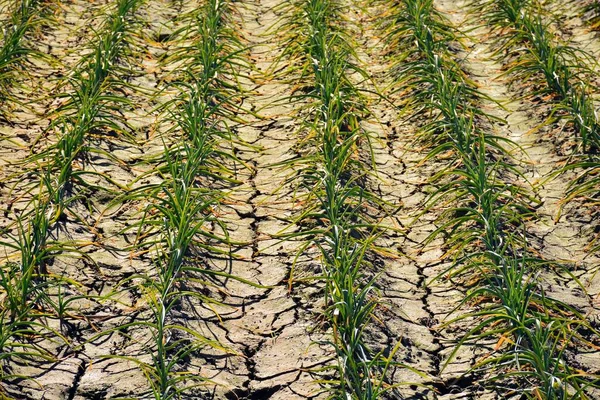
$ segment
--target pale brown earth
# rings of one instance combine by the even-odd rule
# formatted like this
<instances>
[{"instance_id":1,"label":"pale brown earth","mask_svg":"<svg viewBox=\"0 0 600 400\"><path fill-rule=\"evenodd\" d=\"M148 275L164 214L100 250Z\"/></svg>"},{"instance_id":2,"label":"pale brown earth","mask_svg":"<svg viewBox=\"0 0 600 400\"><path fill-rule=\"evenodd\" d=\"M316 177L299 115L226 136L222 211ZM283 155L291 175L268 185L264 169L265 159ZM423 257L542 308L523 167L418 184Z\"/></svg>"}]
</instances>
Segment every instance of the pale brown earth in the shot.
<instances>
[{"instance_id":1,"label":"pale brown earth","mask_svg":"<svg viewBox=\"0 0 600 400\"><path fill-rule=\"evenodd\" d=\"M244 0L233 19L247 47L247 56L254 68L245 72L243 108L257 113L243 115L244 122L232 126L245 145L236 145L235 152L249 167L239 169L240 185L234 186L219 212L237 246L232 249L233 258L215 257L204 260L214 269L226 271L256 283L257 287L231 280L223 281L218 313L195 301L184 302L173 318L230 348L228 353L211 350L193 353L185 367L215 382L187 394L184 398L247 399L327 399L327 394L317 380L331 375L322 368L336 363L323 316L322 281L304 279L320 273L318 249L309 247L296 258L301 243L277 238L278 234L295 230L289 222L303 206L294 184L285 181L293 171L276 164L295 157L300 137L297 104L286 101L294 87L273 63L281 51L277 28L276 0ZM469 319L442 329L440 324L470 310L468 305L453 311L467 291L460 280L434 279L450 265L441 237L423 247L423 242L436 228L443 204L416 219L433 188L429 181L444 160L421 162L428 151L413 141L420 124L409 120L387 102L370 93L386 88L390 80L376 23L380 6L361 7L347 0L348 12L344 23L357 45L358 63L373 78L369 81L354 80L365 89L372 116L362 124L372 136L376 174L367 185L399 210L382 221L391 228L376 243L387 251L374 253L370 275L380 274L376 285L382 301L366 339L373 349L389 349L401 342L395 359L421 372L422 376L402 367L393 368L389 378L394 382L408 382L387 397L419 399L481 399L502 398L480 387L477 374L463 376L495 343L466 344L444 370L444 362L469 326ZM561 261L582 283L588 294L557 269L545 271L541 279L547 292L588 314L593 321L599 318L600 277L596 274L599 257L586 251L594 233L592 215L572 203L558 213L570 175L548 176L568 159L568 147L562 127L552 125L530 132L544 122L548 109L531 99L520 99L520 88L501 76L505 65L493 58L487 28L477 27L465 41L468 52L456 54L481 89L503 105L483 104L488 112L506 119L507 125L493 125L494 133L510 138L524 149L514 154L528 181L521 181L542 199L537 219L528 226L532 246L543 258ZM150 361L143 345L150 333L133 327L124 334L97 335L129 322L151 318L151 312L133 282L112 301L82 300L75 304L85 318L73 319L69 333L70 346L48 342L43 344L57 356L57 362L10 366L17 372L35 379L9 381L5 390L16 399L83 399L138 398L149 386L136 363L106 355L122 355ZM29 39L37 49L53 56L54 64L36 60L17 81L31 91L15 93L31 100L29 107L15 106L7 121L0 121L0 192L2 208L10 211L0 216L0 228L12 227L13 213L22 209L29 197L22 189L33 182L31 174L23 177L21 161L53 140L53 133L43 134L58 101L52 95L65 89L64 78L88 50L92 29L106 15L103 6L109 2L63 1L55 23ZM161 153L170 125L156 107L171 97L164 89L177 66L159 61L178 44L160 39L176 29L172 18L195 4L165 0L146 0L136 14L141 29L132 52L120 61L132 68L122 79L132 84L121 93L133 102L121 115L134 129L135 142L98 132L93 142L120 161L95 153L84 167L104 172L123 185L138 185L158 180L157 175L145 175L156 165L141 162ZM151 256L130 250L136 234L122 231L139 220L145 205L141 200L107 208L108 196L100 192L91 197L92 213L82 205L76 207L86 224L69 218L54 238L80 243L87 258L58 256L51 271L77 281L86 295L106 295L128 276L152 272ZM436 6L465 32L480 21L467 13L464 1L437 0ZM588 34L581 20L571 19L564 33L577 37L577 45L598 55L598 36ZM599 352L574 354L578 364L595 373L600 367ZM7 11L0 3L0 19Z\"/></svg>"}]
</instances>

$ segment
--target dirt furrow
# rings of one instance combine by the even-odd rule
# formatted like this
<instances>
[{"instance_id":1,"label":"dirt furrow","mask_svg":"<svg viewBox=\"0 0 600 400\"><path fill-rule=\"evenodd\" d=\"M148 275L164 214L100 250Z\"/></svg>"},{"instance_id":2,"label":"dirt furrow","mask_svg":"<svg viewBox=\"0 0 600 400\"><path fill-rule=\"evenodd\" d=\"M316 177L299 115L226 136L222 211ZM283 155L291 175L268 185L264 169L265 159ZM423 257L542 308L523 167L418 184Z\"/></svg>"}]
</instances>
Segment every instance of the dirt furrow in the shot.
<instances>
[{"instance_id":1,"label":"dirt furrow","mask_svg":"<svg viewBox=\"0 0 600 400\"><path fill-rule=\"evenodd\" d=\"M309 250L300 255L293 267L299 246L293 241L285 241L275 237L288 228L292 215L299 210L294 198L294 188L284 180L291 171L277 164L294 157L297 127L293 118L294 106L285 100L292 90L291 86L272 76L270 70L279 53L276 29L270 31L279 18L273 8L279 3L272 0L258 0L240 5L239 24L249 47L249 58L256 69L242 83L248 91L243 106L257 115L246 115L247 123L235 127L237 135L249 145L236 148L237 156L248 164L248 169L240 171L239 179L244 183L232 193L229 206L223 218L231 229L233 240L242 243L234 252L230 272L263 286L259 288L231 281L225 286L229 295L227 301L233 308L222 324L228 333L228 339L242 351L245 364L240 367L240 385L228 384L228 391L217 397L257 399L289 399L318 398L322 390L312 375L330 359L329 348L322 344L326 338L315 321L319 314L321 295L317 285L296 282L290 287L290 278L299 279L305 274L314 274L316 251Z\"/></svg>"},{"instance_id":2,"label":"dirt furrow","mask_svg":"<svg viewBox=\"0 0 600 400\"><path fill-rule=\"evenodd\" d=\"M465 330L469 328L467 320L446 329L441 329L439 325L457 316L453 311L466 294L460 283L445 279L435 279L451 264L444 257L444 241L440 236L426 245L427 238L435 229L442 208L438 207L420 215L433 188L428 181L441 167L438 161L422 162L428 150L415 141L418 123L406 121L408 114L396 109L386 100L371 96L373 101L370 108L375 117L364 125L374 136L373 147L378 178L376 191L383 199L400 208L392 217L384 220L385 224L394 229L380 239L378 244L395 256L382 258L382 275L379 280L383 306L380 310L380 319L385 322L374 341L381 343L401 343L396 359L426 375L422 377L406 368L397 367L392 374L392 383L404 383L397 394L390 394L391 399L399 395L409 398L455 398L456 394L467 395L477 390L472 381L473 377L460 378L468 370L482 350L476 351L469 345L463 346L450 363L445 363ZM355 8L358 46L357 50L361 66L379 87L388 87L391 78L387 72L386 61L382 56L383 46L376 24L383 10L377 7ZM426 383L428 387L413 385L409 383ZM372 87L365 85L369 92L373 91ZM391 97L392 102L402 99ZM381 334L388 336L384 341Z\"/></svg>"},{"instance_id":3,"label":"dirt furrow","mask_svg":"<svg viewBox=\"0 0 600 400\"><path fill-rule=\"evenodd\" d=\"M592 30L587 22L581 19L581 13L584 5L578 3L574 6L572 2L564 0L558 0L549 4L547 8L555 17L557 22L554 27L562 35L561 40L565 41L592 56L592 61L597 60L600 55L600 38L597 31ZM598 71L598 65L591 66Z\"/></svg>"}]
</instances>

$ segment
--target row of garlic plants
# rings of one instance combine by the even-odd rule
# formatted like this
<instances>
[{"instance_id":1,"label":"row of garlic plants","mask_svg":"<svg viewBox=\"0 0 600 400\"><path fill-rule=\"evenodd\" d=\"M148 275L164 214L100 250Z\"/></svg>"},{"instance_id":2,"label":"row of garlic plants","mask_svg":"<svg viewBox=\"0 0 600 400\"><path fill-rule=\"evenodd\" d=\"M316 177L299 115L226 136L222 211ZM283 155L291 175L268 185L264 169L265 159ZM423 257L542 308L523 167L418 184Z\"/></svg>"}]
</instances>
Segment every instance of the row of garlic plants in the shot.
<instances>
[{"instance_id":1,"label":"row of garlic plants","mask_svg":"<svg viewBox=\"0 0 600 400\"><path fill-rule=\"evenodd\" d=\"M549 96L553 107L552 116L572 127L578 136L580 145L574 153L576 157L561 171L574 170L578 175L570 184L566 192L566 201L580 199L587 203L597 204L595 198L600 190L600 179L598 175L600 164L598 157L600 146L600 122L594 97L597 93L595 89L594 62L590 55L570 45L561 43L551 29L548 20L552 20L536 0L503 0L498 2L490 1L474 3L475 10L483 14L498 36L499 47L495 54L499 57L507 51L511 57L506 74L515 81L533 82L533 89L526 92L530 96ZM598 250L598 246L594 246L593 251Z\"/></svg>"},{"instance_id":2,"label":"row of garlic plants","mask_svg":"<svg viewBox=\"0 0 600 400\"><path fill-rule=\"evenodd\" d=\"M351 79L350 75L367 76L357 64L350 39L345 29L344 4L335 0L297 0L283 6L286 16L283 21L284 29L281 33L284 44L283 58L290 64L286 72L291 73L295 91L289 100L302 104L303 109L298 118L302 120L300 155L288 163L295 171L294 178L307 194L302 201L306 208L295 220L298 232L287 235L287 239L298 238L306 241L301 251L315 245L321 252L322 278L325 284L325 315L332 332L332 342L336 356L335 376L326 380L333 398L356 399L375 399L395 390L395 385L386 382L386 373L397 347L386 356L378 349L372 349L367 345L365 332L373 321L378 301L372 269L368 259L374 238L382 228L370 214L368 210L382 210L382 203L366 189L368 178L374 176L369 158L371 138L359 123L368 113L363 96Z\"/></svg>"},{"instance_id":3,"label":"row of garlic plants","mask_svg":"<svg viewBox=\"0 0 600 400\"><path fill-rule=\"evenodd\" d=\"M228 256L231 243L226 225L218 217L220 206L227 196L229 186L237 184L235 171L243 163L234 156L234 144L238 141L229 124L240 120L243 89L238 80L247 67L245 48L231 20L236 6L232 1L208 0L193 10L178 16L176 24L183 27L169 34L172 47L161 60L165 67L177 65L174 79L164 90L172 99L161 105L163 120L170 127L163 137L164 153L150 158L153 169L138 180L157 177L159 183L146 184L129 190L118 201L131 202L149 202L140 220L128 228L137 230L136 250L153 254L153 270L147 274L133 276L120 283L124 287L132 286L141 291L151 311L151 318L137 320L101 334L105 335L117 330L128 337L132 329L141 329L148 333L149 340L141 343L145 352L151 356L149 362L142 357L122 356L140 367L148 379L149 391L140 395L160 400L177 399L193 390L213 385L209 378L190 370L189 359L193 354L210 350L226 354L235 352L213 338L203 336L186 321L174 318L173 311L192 301L213 310L223 305L214 293L223 290L225 279L245 280L211 267L206 258L217 255ZM215 310L215 320L220 318Z\"/></svg>"},{"instance_id":4,"label":"row of garlic plants","mask_svg":"<svg viewBox=\"0 0 600 400\"><path fill-rule=\"evenodd\" d=\"M86 174L103 177L110 183L110 178L82 167L89 152L103 150L94 148L86 138L93 129L106 129L125 132L116 112L128 102L112 92L120 83L113 75L119 64L119 59L128 46L134 20L133 15L140 2L136 0L118 0L115 8L98 30L95 38L90 43L91 53L83 57L70 76L64 93L56 95L64 101L52 116L53 121L49 129L58 132L58 140L25 160L23 179L19 180L19 190L24 188L25 194L20 194L18 198L32 197L16 217L14 225L9 227L0 244L13 252L0 270L0 287L3 297L0 313L0 348L3 361L36 357L50 360L54 358L49 349L35 343L37 338L68 343L69 339L61 333L71 303L82 296L67 297L65 288L74 284L68 277L57 275L49 267L59 254L79 254L79 244L60 240L56 235L62 222L67 220L67 216L83 222L84 218L76 213L71 206L83 201L91 191L98 189L94 184L86 182ZM49 328L52 324L44 322L49 318L59 318L60 330ZM9 371L2 369L2 381L14 377Z\"/></svg>"},{"instance_id":5,"label":"row of garlic plants","mask_svg":"<svg viewBox=\"0 0 600 400\"><path fill-rule=\"evenodd\" d=\"M44 56L36 51L27 40L26 36L52 20L50 11L51 5L49 2L42 0L17 0L11 4L12 8L8 20L2 22L2 31L0 53L0 101L4 109L7 105L6 101L16 102L20 102L16 97L11 95L11 88L14 84L15 78L18 71L26 72L27 66L27 62L31 61L32 57L42 58ZM0 115L6 114L6 110L2 110Z\"/></svg>"},{"instance_id":6,"label":"row of garlic plants","mask_svg":"<svg viewBox=\"0 0 600 400\"><path fill-rule=\"evenodd\" d=\"M460 44L460 36L448 20L436 10L432 0L396 0L384 23L385 37L397 90L407 97L402 106L411 116L427 114L430 120L421 126L419 137L433 146L427 159L451 156L453 161L435 176L433 182L439 186L427 203L426 210L445 204L439 228L431 234L430 240L443 234L454 257L453 265L440 276L465 276L472 287L460 305L477 304L476 309L446 322L444 326L468 319L474 320L475 326L467 332L445 362L443 370L463 345L471 341L498 340L498 352L482 359L472 368L476 372L488 371L487 383L508 392L521 393L529 398L544 399L586 398L586 388L599 385L594 379L570 366L565 354L566 349L588 343L580 334L579 328L588 325L582 315L566 305L545 295L538 274L541 269L553 264L535 258L529 250L523 222L534 217L534 200L525 188L514 182L524 178L511 158L511 151L515 146L507 140L489 133L497 119L485 113L479 106L484 97L453 57L453 49ZM503 386L509 378L514 378L515 385Z\"/></svg>"},{"instance_id":7,"label":"row of garlic plants","mask_svg":"<svg viewBox=\"0 0 600 400\"><path fill-rule=\"evenodd\" d=\"M534 89L527 94L531 96L543 96L550 95L554 100L555 107L553 111L557 117L573 126L580 139L581 148L585 153L596 154L600 149L600 124L594 105L589 78L591 71L588 66L586 54L569 45L560 43L550 29L550 24L545 21L543 8L536 0L503 0L474 2L474 10L481 13L497 35L499 46L496 52L496 57L508 53L514 59L510 61L506 74L516 81L535 82Z\"/></svg>"}]
</instances>

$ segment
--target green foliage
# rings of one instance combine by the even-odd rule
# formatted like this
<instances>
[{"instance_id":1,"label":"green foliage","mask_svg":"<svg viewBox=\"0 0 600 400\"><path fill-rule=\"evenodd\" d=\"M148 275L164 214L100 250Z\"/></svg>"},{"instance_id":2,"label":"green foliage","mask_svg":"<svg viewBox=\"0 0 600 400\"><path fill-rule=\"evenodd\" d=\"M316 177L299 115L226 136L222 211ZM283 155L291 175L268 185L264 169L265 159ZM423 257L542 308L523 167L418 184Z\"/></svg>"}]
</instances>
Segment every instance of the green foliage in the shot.
<instances>
[{"instance_id":1,"label":"green foliage","mask_svg":"<svg viewBox=\"0 0 600 400\"><path fill-rule=\"evenodd\" d=\"M7 116L8 99L12 103L22 103L17 97L11 94L11 88L14 83L17 71L22 72L26 72L26 66L27 62L34 58L42 59L47 57L42 53L38 52L31 47L26 39L27 34L32 34L35 29L41 25L47 23L51 18L49 11L52 5L49 1L39 0L15 0L14 7L7 21L2 21L3 31L2 40L0 50L0 101L2 108L0 115Z\"/></svg>"},{"instance_id":2,"label":"green foliage","mask_svg":"<svg viewBox=\"0 0 600 400\"><path fill-rule=\"evenodd\" d=\"M507 140L491 135L479 127L495 123L495 119L478 109L482 96L453 59L450 47L461 43L449 23L434 9L432 0L403 0L395 3L388 19L383 25L387 31L386 42L394 68L392 73L402 91L412 97L408 104L414 115L429 112L432 121L423 123L421 137L434 145L427 159L450 153L456 161L433 177L439 187L426 204L425 211L441 203L453 205L442 213L441 223L428 240L444 235L451 252L455 254L455 263L439 276L468 274L472 289L462 303L473 302L480 304L480 311L461 316L446 324L473 317L478 324L466 334L446 361L445 367L467 341L500 337L499 345L508 340L512 343L498 356L483 360L475 369L500 368L504 373L526 381L521 390L525 396L538 399L561 399L568 395L586 399L584 387L597 385L595 378L573 373L562 354L568 346L579 343L578 326L589 326L584 317L566 305L546 297L535 275L541 265L541 261L529 256L526 235L522 233L524 222L534 216L535 199L522 187L509 183L516 178L525 179L511 161L511 149L517 146ZM524 62L518 62L512 68L527 79L531 70L544 72L553 90L562 90L564 97L570 96L571 88L565 88L566 74L560 54L574 55L569 49L556 49L548 45L548 40L543 34L541 21L531 21L532 32L538 33L530 54L544 54L545 58L529 58ZM512 18L522 23L524 1L488 2L495 10L489 18L503 25ZM497 380L492 373L490 383Z\"/></svg>"},{"instance_id":3,"label":"green foliage","mask_svg":"<svg viewBox=\"0 0 600 400\"><path fill-rule=\"evenodd\" d=\"M287 163L296 173L293 179L305 190L305 209L295 220L301 231L281 236L288 239L297 238L316 245L321 251L325 283L326 315L333 328L332 344L337 354L337 376L329 381L332 398L363 399L375 399L396 388L389 384L385 375L398 348L394 348L388 357L369 348L365 342L364 332L373 320L378 301L373 278L368 278L369 265L364 256L373 250L372 241L384 228L366 211L369 209L383 211L386 205L366 189L365 182L372 174L370 161L360 154L365 146L370 153L370 136L360 125L360 121L369 114L362 93L348 77L352 74L366 78L367 74L357 66L352 45L344 29L343 9L340 2L329 0L293 1L282 8L286 16L280 24L286 27L280 33L284 46L282 59L288 63L287 72L296 88L290 100L306 105L302 130L302 155Z\"/></svg>"},{"instance_id":4,"label":"green foliage","mask_svg":"<svg viewBox=\"0 0 600 400\"><path fill-rule=\"evenodd\" d=\"M102 28L98 31L95 50L88 56L84 57L69 80L74 92L63 95L69 99L57 111L53 126L62 132L58 142L26 160L26 172L38 178L28 193L34 195L22 214L16 216L15 234L7 233L7 238L1 244L21 255L19 262L6 264L1 271L1 289L5 296L0 307L3 327L1 343L0 352L7 358L37 357L47 359L51 358L47 351L26 342L26 338L35 338L43 332L49 332L65 342L69 342L61 334L48 328L42 321L42 317L59 317L62 330L71 303L82 296L70 296L63 287L70 284L66 278L52 276L46 267L57 255L69 253L78 254L75 244L50 240L52 231L65 216L65 212L71 203L85 196L71 196L74 183L91 188L82 178L87 172L73 169L74 162L81 160L84 153L90 149L85 142L91 130L101 127L117 129L118 125L108 111L126 103L123 99L107 93L111 83L110 76L127 40L131 15L139 4L138 0L120 0ZM11 49L4 57L7 68L29 52L20 47L20 40L28 26L36 20L38 1L21 1L18 13L20 36L5 35L6 40L14 36Z\"/></svg>"},{"instance_id":5,"label":"green foliage","mask_svg":"<svg viewBox=\"0 0 600 400\"><path fill-rule=\"evenodd\" d=\"M600 148L600 126L590 92L589 75L593 73L589 67L591 56L567 44L560 44L551 32L548 23L544 22L544 16L540 6L531 1L517 0L475 2L475 11L484 14L487 20L499 32L504 32L497 39L500 45L495 55L504 58L506 53L510 51L514 56L506 72L510 76L516 81L527 82L535 81L543 89L532 91L530 95L551 95L556 99L554 112L560 118L564 119L574 127L579 136L582 150L590 154L596 154Z\"/></svg>"},{"instance_id":6,"label":"green foliage","mask_svg":"<svg viewBox=\"0 0 600 400\"><path fill-rule=\"evenodd\" d=\"M132 277L127 280L142 279L141 287L153 315L152 319L123 325L117 329L125 334L127 329L136 327L148 330L152 338L151 343L142 345L151 356L151 362L147 363L133 357L122 357L134 362L142 368L150 384L150 395L158 400L175 399L210 380L183 368L191 354L209 348L226 353L235 353L224 345L202 335L180 322L173 321L172 310L184 301L197 301L211 308L215 305L226 306L208 292L222 290L225 280L236 280L251 285L258 286L251 282L225 272L213 269L204 264L203 254L231 256L226 249L232 245L226 225L217 217L217 211L226 196L226 188L237 183L236 168L242 162L233 154L232 145L239 142L227 124L233 121L241 122L241 99L244 92L238 81L240 68L247 66L244 56L245 48L228 20L235 10L232 3L219 0L210 0L201 8L179 17L185 27L171 34L172 38L187 45L176 48L161 61L166 64L178 64L182 72L168 88L176 90L177 96L160 106L161 113L173 128L165 133L172 138L165 141L163 154L148 160L156 165L150 174L160 177L160 183L143 185L127 192L119 201L128 202L143 199L150 202L141 220L128 228L137 230L137 250L149 250L154 256L155 274Z\"/></svg>"}]
</instances>

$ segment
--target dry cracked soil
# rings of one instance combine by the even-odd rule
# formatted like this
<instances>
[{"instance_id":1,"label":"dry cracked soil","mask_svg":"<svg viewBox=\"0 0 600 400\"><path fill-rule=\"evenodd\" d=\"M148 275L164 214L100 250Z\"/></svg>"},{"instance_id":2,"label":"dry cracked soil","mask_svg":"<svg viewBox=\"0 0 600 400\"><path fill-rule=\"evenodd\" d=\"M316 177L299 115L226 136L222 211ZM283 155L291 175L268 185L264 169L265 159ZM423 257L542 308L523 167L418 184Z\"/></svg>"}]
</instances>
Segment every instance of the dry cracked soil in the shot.
<instances>
[{"instance_id":1,"label":"dry cracked soil","mask_svg":"<svg viewBox=\"0 0 600 400\"><path fill-rule=\"evenodd\" d=\"M256 285L225 278L214 294L221 302L213 307L194 300L183 301L172 317L203 336L221 342L229 351L208 350L191 353L185 368L212 382L182 395L186 399L327 399L322 381L335 361L328 324L323 319L323 283L319 280L320 254L317 248L302 248L302 242L280 239L280 233L296 229L289 222L304 207L285 162L297 156L298 132L297 103L288 101L295 84L281 75L281 49L279 0L245 0L240 2L231 22L242 38L251 67L239 80L244 89L243 109L252 111L230 125L241 141L232 149L245 166L238 173L239 184L232 188L218 212L232 238L231 257L210 257L203 261L211 268L244 278ZM478 360L493 351L494 343L466 344L447 366L443 364L471 323L468 319L449 326L442 325L458 314L468 312L476 305L459 305L468 290L463 280L436 279L450 264L442 236L424 245L425 240L436 228L445 204L420 214L433 189L430 180L440 168L444 160L423 161L428 151L413 140L420 121L408 120L391 103L401 101L401 93L384 100L379 95L389 83L383 45L376 21L386 6L343 0L348 30L355 43L357 60L370 78L354 77L368 97L371 116L362 122L372 138L375 175L370 188L397 210L383 221L392 228L376 240L379 247L388 250L377 254L371 263L378 268L377 287L381 301L366 337L374 348L389 348L401 343L395 358L403 364L389 371L392 382L405 382L390 398L427 399L489 399L502 397L478 384L478 375L464 375ZM136 287L119 288L124 280L153 269L151 256L130 250L136 234L126 229L138 221L146 204L141 200L115 205L98 192L91 197L92 209L82 204L75 205L79 218L67 218L52 235L52 239L76 242L83 256L58 255L50 267L53 273L78 282L82 294L102 296L119 287L118 301L102 302L92 297L75 302L82 315L69 321L69 345L52 340L43 345L57 358L51 362L11 363L11 373L34 379L11 379L5 386L6 393L16 399L70 400L136 398L149 387L143 372L129 357L150 361L142 345L150 333L133 326L124 333L114 328L152 317L150 308ZM539 217L528 227L539 255L570 265L570 275L549 271L542 281L546 291L592 318L600 321L600 277L596 274L599 256L587 251L596 231L593 214L575 204L562 204L570 173L548 179L557 166L568 161L562 125L545 123L547 110L521 94L521 88L504 75L506 66L494 57L490 31L468 12L467 1L439 0L435 6L466 34L465 49L455 55L483 92L497 101L484 104L486 111L506 120L493 132L520 145L516 158L524 172L521 184L534 186L540 200ZM94 29L106 15L107 0L64 0L54 11L55 21L30 34L29 44L50 57L27 64L27 74L19 74L11 90L24 103L12 105L0 124L0 203L6 212L0 216L0 228L14 229L14 216L29 203L33 174L22 175L23 160L55 140L48 128L67 77L82 56L89 52ZM140 33L133 51L127 57L128 75L119 77L128 83L120 94L132 102L121 114L135 134L135 145L107 132L94 132L91 138L103 152L94 152L79 167L103 173L123 185L143 185L159 178L146 172L153 169L152 156L161 153L170 125L156 109L171 97L167 85L177 67L160 61L176 46L167 39L178 28L175 17L196 6L196 1L145 0L136 12ZM567 16L557 28L563 37L600 56L600 38L588 31L583 20ZM600 371L600 352L589 351L573 355L581 367L594 373ZM0 7L1 19L6 19L9 8L5 0ZM588 293L572 280L576 276Z\"/></svg>"}]
</instances>

